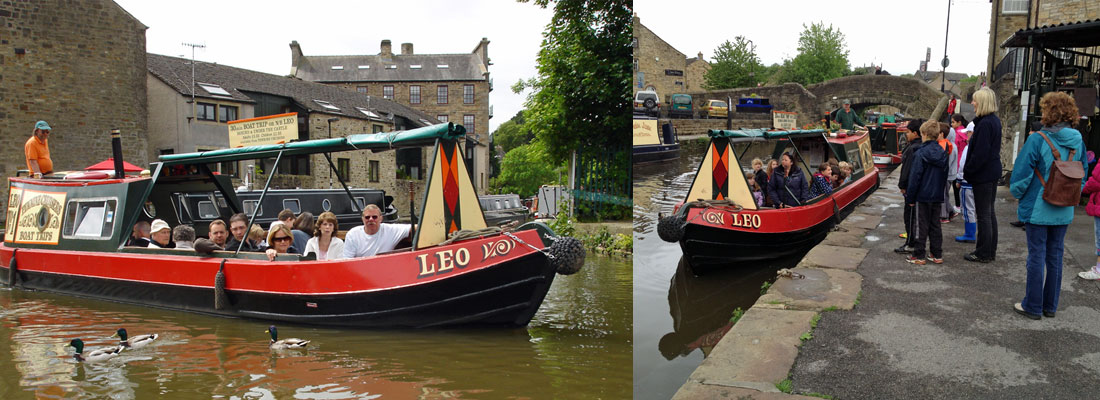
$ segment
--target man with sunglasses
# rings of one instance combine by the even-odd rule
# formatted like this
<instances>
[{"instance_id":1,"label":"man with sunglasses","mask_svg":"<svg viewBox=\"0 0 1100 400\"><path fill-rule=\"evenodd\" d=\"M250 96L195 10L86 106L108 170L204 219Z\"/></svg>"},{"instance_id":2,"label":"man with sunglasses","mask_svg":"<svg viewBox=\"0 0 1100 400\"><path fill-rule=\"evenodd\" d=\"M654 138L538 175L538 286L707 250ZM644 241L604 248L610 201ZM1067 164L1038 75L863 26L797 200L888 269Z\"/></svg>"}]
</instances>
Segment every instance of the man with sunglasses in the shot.
<instances>
[{"instance_id":1,"label":"man with sunglasses","mask_svg":"<svg viewBox=\"0 0 1100 400\"><path fill-rule=\"evenodd\" d=\"M396 245L404 239L411 236L414 231L414 226L407 224L382 224L382 211L375 204L369 204L364 207L362 215L364 225L353 228L346 234L343 252L343 258L353 258L373 256L378 253L389 251L394 249Z\"/></svg>"},{"instance_id":2,"label":"man with sunglasses","mask_svg":"<svg viewBox=\"0 0 1100 400\"><path fill-rule=\"evenodd\" d=\"M53 171L53 166L49 151L47 140L51 131L51 128L46 121L38 121L35 125L32 137L28 139L25 145L25 156L28 168L33 178L40 178L44 175L50 175Z\"/></svg>"}]
</instances>

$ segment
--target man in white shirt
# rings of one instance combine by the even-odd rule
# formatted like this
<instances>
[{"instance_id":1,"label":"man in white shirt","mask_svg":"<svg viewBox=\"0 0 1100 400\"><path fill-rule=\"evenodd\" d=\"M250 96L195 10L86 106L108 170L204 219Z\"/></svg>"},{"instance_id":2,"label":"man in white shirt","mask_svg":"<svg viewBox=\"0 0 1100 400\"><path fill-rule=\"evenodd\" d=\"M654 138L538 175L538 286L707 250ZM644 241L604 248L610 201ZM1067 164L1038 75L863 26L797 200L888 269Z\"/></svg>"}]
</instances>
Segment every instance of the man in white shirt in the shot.
<instances>
[{"instance_id":1,"label":"man in white shirt","mask_svg":"<svg viewBox=\"0 0 1100 400\"><path fill-rule=\"evenodd\" d=\"M393 250L398 243L407 237L411 237L414 231L414 226L407 224L382 224L382 212L375 204L369 204L364 207L362 215L364 225L352 228L345 236L343 258L353 258L373 256L378 253Z\"/></svg>"}]
</instances>

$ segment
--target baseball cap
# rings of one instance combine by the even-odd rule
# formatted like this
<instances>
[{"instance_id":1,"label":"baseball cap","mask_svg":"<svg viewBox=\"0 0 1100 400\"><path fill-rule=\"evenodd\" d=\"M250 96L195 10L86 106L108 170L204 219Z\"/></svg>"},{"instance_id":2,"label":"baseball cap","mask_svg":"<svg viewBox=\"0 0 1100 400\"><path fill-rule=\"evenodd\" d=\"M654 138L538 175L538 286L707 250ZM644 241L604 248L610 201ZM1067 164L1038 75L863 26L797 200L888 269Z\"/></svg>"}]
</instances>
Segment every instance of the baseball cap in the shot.
<instances>
[{"instance_id":1,"label":"baseball cap","mask_svg":"<svg viewBox=\"0 0 1100 400\"><path fill-rule=\"evenodd\" d=\"M170 229L169 225L163 220L159 219L155 219L152 223L150 233L158 232L163 229Z\"/></svg>"},{"instance_id":2,"label":"baseball cap","mask_svg":"<svg viewBox=\"0 0 1100 400\"><path fill-rule=\"evenodd\" d=\"M851 103L852 102L848 99L844 99L843 101L843 105L844 104L850 105Z\"/></svg>"},{"instance_id":3,"label":"baseball cap","mask_svg":"<svg viewBox=\"0 0 1100 400\"><path fill-rule=\"evenodd\" d=\"M39 120L35 125L35 129L44 130L52 130L51 128L46 121L42 120Z\"/></svg>"}]
</instances>

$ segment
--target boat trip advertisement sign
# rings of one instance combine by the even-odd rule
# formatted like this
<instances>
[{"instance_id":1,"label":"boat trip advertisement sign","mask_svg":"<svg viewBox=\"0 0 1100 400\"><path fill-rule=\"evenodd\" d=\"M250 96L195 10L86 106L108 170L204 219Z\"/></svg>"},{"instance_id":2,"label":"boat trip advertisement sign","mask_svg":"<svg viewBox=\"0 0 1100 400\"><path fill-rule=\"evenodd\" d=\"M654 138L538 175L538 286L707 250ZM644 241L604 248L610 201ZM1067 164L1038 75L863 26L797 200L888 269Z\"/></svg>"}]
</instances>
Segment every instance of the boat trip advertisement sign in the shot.
<instances>
[{"instance_id":1,"label":"boat trip advertisement sign","mask_svg":"<svg viewBox=\"0 0 1100 400\"><path fill-rule=\"evenodd\" d=\"M797 113L792 112L772 111L773 119L773 125L775 129L793 130L797 128Z\"/></svg>"},{"instance_id":2,"label":"boat trip advertisement sign","mask_svg":"<svg viewBox=\"0 0 1100 400\"><path fill-rule=\"evenodd\" d=\"M658 137L657 122L656 120L633 120L633 146L646 145L651 145L660 144Z\"/></svg>"},{"instance_id":3,"label":"boat trip advertisement sign","mask_svg":"<svg viewBox=\"0 0 1100 400\"><path fill-rule=\"evenodd\" d=\"M62 215L67 194L63 192L47 192L23 189L14 235L14 243L43 244L56 245L60 236Z\"/></svg>"},{"instance_id":4,"label":"boat trip advertisement sign","mask_svg":"<svg viewBox=\"0 0 1100 400\"><path fill-rule=\"evenodd\" d=\"M299 138L298 134L297 113L281 114L247 119L228 122L229 144L231 148L236 148L250 146L288 143Z\"/></svg>"},{"instance_id":5,"label":"boat trip advertisement sign","mask_svg":"<svg viewBox=\"0 0 1100 400\"><path fill-rule=\"evenodd\" d=\"M6 222L4 240L6 242L13 242L15 237L15 229L22 191L22 189L14 186L10 190L10 195L6 217Z\"/></svg>"}]
</instances>

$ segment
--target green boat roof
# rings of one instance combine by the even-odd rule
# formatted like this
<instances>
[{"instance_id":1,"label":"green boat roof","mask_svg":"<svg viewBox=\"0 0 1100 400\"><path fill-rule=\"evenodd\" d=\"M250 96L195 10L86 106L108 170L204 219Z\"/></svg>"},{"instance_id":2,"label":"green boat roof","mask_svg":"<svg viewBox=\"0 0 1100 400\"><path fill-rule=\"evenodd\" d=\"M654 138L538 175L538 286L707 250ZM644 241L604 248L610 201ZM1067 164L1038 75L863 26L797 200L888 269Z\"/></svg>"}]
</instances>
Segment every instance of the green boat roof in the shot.
<instances>
[{"instance_id":1,"label":"green boat roof","mask_svg":"<svg viewBox=\"0 0 1100 400\"><path fill-rule=\"evenodd\" d=\"M826 132L822 129L804 130L777 130L755 129L731 130L718 130L710 129L707 134L713 139L717 138L742 139L760 139L791 138L819 136Z\"/></svg>"},{"instance_id":2,"label":"green boat roof","mask_svg":"<svg viewBox=\"0 0 1100 400\"><path fill-rule=\"evenodd\" d=\"M185 164L197 164L276 157L280 151L285 156L363 150L372 150L376 151L432 145L437 139L456 140L463 137L466 132L464 126L451 123L444 123L410 130L370 134L356 134L341 138L321 139L278 144L264 145L190 153L162 155L158 158L166 166Z\"/></svg>"}]
</instances>

